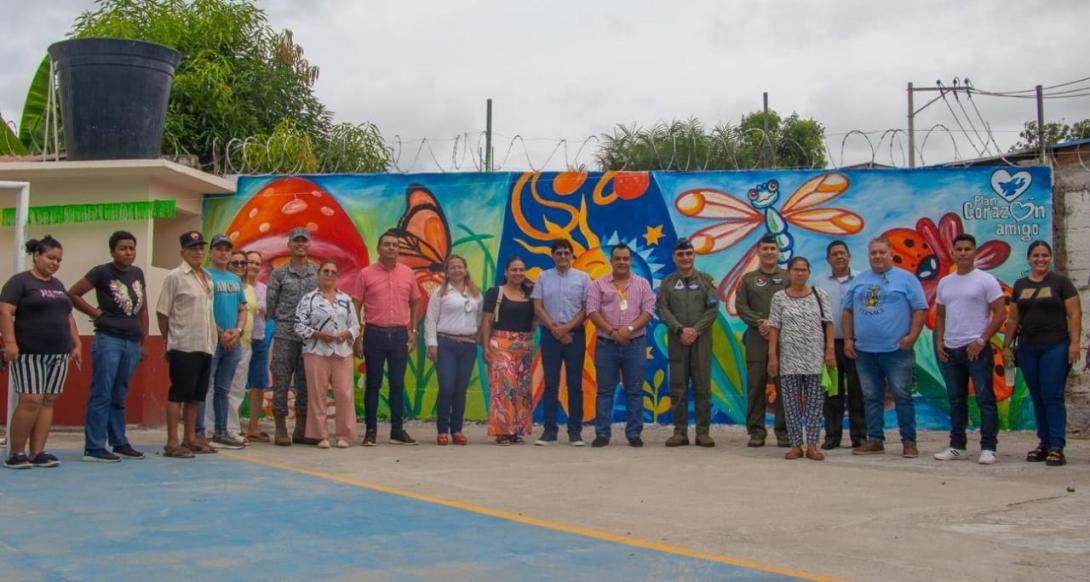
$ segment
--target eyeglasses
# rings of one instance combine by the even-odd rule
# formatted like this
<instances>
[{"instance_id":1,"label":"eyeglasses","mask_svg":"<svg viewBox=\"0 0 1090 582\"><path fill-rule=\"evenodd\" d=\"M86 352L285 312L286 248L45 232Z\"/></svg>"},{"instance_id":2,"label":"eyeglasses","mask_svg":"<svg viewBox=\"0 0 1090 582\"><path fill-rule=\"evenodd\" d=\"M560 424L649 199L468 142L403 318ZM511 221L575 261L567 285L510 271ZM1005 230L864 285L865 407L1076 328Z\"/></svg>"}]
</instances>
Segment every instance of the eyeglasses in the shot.
<instances>
[{"instance_id":1,"label":"eyeglasses","mask_svg":"<svg viewBox=\"0 0 1090 582\"><path fill-rule=\"evenodd\" d=\"M337 270L326 269L322 269L321 268L320 273L324 275L335 276L339 273L338 272Z\"/></svg>"},{"instance_id":2,"label":"eyeglasses","mask_svg":"<svg viewBox=\"0 0 1090 582\"><path fill-rule=\"evenodd\" d=\"M248 263L244 261L232 261L228 264L232 267L245 267Z\"/></svg>"}]
</instances>

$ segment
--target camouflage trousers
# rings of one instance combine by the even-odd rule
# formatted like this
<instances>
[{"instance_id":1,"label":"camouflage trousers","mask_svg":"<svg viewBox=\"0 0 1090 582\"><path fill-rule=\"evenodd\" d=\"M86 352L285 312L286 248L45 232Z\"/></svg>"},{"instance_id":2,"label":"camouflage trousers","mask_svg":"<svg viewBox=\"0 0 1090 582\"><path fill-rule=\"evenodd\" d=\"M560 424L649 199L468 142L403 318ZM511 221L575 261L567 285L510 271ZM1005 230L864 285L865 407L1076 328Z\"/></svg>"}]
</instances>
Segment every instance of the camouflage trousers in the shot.
<instances>
[{"instance_id":1,"label":"camouflage trousers","mask_svg":"<svg viewBox=\"0 0 1090 582\"><path fill-rule=\"evenodd\" d=\"M275 416L288 417L288 392L293 385L293 377L297 381L298 387L295 399L295 417L297 422L305 422L307 411L307 387L303 361L302 342L288 339L274 338L270 350L270 368L273 386L272 408Z\"/></svg>"}]
</instances>

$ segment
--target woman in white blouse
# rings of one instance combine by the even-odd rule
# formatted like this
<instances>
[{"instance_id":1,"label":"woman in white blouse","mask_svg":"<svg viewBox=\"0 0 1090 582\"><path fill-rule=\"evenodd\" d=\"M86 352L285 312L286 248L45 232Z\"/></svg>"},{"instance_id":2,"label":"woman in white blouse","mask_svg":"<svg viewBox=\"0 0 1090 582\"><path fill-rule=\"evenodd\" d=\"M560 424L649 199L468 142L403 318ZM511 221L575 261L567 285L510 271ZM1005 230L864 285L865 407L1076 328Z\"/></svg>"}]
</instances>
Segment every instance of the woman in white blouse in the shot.
<instances>
[{"instance_id":1,"label":"woman in white blouse","mask_svg":"<svg viewBox=\"0 0 1090 582\"><path fill-rule=\"evenodd\" d=\"M482 298L481 290L472 282L464 257L452 254L445 264L445 282L434 291L429 301L425 321L425 338L428 356L436 365L439 387L437 402L437 445L446 446L452 441L456 445L467 445L467 440L462 431L467 388L476 360Z\"/></svg>"},{"instance_id":2,"label":"woman in white blouse","mask_svg":"<svg viewBox=\"0 0 1090 582\"><path fill-rule=\"evenodd\" d=\"M336 288L339 267L334 261L326 260L319 265L317 289L304 295L297 306L295 317L295 330L304 341L303 354L309 401L313 404L307 408L306 437L319 439L318 448L330 448L326 424L326 402L327 388L332 387L336 411L335 418L336 444L337 448L346 448L357 436L357 422L353 392L353 344L359 332L359 323L351 298Z\"/></svg>"}]
</instances>

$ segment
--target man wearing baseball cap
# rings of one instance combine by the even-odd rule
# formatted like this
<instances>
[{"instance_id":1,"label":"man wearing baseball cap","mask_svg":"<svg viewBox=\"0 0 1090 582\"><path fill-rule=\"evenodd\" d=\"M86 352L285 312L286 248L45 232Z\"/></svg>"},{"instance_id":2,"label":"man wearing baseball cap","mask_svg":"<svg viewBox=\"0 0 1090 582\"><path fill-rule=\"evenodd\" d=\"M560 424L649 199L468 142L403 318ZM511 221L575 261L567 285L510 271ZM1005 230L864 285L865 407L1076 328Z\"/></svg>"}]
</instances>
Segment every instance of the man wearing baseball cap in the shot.
<instances>
[{"instance_id":1,"label":"man wearing baseball cap","mask_svg":"<svg viewBox=\"0 0 1090 582\"><path fill-rule=\"evenodd\" d=\"M199 403L204 401L208 390L211 359L216 346L216 330L212 310L212 285L210 276L203 268L206 242L199 231L189 231L180 236L182 264L168 273L163 282L156 309L159 329L165 341L170 380L166 410L167 422L167 442L162 455L169 458L191 458L197 453L216 452L212 448L197 439L195 427ZM184 441L179 442L177 428L184 407Z\"/></svg>"},{"instance_id":2,"label":"man wearing baseball cap","mask_svg":"<svg viewBox=\"0 0 1090 582\"><path fill-rule=\"evenodd\" d=\"M205 430L206 423L212 423L214 429L212 441L221 447L231 449L241 449L245 445L236 435L228 434L227 425L230 387L242 352L238 346L241 336L241 328L246 316L246 300L241 279L227 269L234 243L224 234L215 234L211 240L210 265L209 271L213 288L213 310L218 342L210 366L211 387L198 414L196 425L198 439L206 437Z\"/></svg>"},{"instance_id":3,"label":"man wearing baseball cap","mask_svg":"<svg viewBox=\"0 0 1090 582\"><path fill-rule=\"evenodd\" d=\"M276 426L274 441L276 445L289 446L294 442L301 444L317 444L317 440L307 438L305 432L307 405L307 388L302 355L303 340L295 332L295 314L298 303L305 294L317 288L317 267L308 260L308 251L311 239L310 231L303 226L290 230L288 244L291 260L272 272L267 283L266 302L267 317L276 323L270 351L270 368L273 381L273 410ZM295 425L292 437L288 436L286 423L288 414L288 391L292 385L293 374L297 379L299 388L295 400Z\"/></svg>"}]
</instances>

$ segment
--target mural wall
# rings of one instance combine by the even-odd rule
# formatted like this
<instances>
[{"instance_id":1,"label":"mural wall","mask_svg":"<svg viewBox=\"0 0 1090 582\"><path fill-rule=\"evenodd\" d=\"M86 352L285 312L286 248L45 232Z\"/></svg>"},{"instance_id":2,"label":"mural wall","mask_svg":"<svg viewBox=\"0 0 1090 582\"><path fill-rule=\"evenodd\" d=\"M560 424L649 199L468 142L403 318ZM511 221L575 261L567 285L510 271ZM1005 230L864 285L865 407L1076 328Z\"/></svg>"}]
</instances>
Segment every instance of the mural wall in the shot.
<instances>
[{"instance_id":1,"label":"mural wall","mask_svg":"<svg viewBox=\"0 0 1090 582\"><path fill-rule=\"evenodd\" d=\"M441 282L441 263L453 252L467 258L473 278L483 286L495 284L506 260L517 255L526 261L531 279L551 265L548 247L556 239L569 239L576 251L576 266L596 278L609 272L609 249L622 241L634 249L633 270L656 284L674 268L669 254L678 236L690 236L699 253L697 266L720 281L721 313L714 327L713 390L714 422L744 423L746 380L741 338L745 327L733 312L733 292L741 274L756 267L755 243L765 232L777 235L783 260L800 255L812 259L815 274L825 271L825 246L838 237L850 244L854 269L867 269L866 242L877 235L893 241L896 265L917 275L933 308L916 350L916 403L920 428L948 428L946 395L933 347L934 297L939 278L955 269L949 251L952 239L962 231L975 235L979 245L978 266L997 276L1007 289L1027 271L1025 252L1032 239L1052 240L1051 173L1048 168L994 168L814 171L537 173L292 176L241 177L236 195L205 199L205 235L224 231L241 248L261 250L267 260L266 271L287 261L287 232L301 225L313 231L312 256L339 261L342 290L356 293L355 272L372 262L377 235L394 226L402 232L402 260L412 268L425 295ZM647 422L671 423L666 355L666 329L653 321L644 402ZM438 381L421 339L411 355L406 380L406 416L426 419L434 414ZM1033 421L1027 390L1020 377L1008 387L998 361L995 379L1003 429L1031 429ZM467 396L467 420L487 418L488 390L483 360L479 359ZM583 378L585 420L594 417L594 368L590 357ZM538 358L534 362L534 398L539 402L543 385ZM613 418L624 419L619 402ZM979 418L974 404L970 411L973 423ZM886 423L895 425L891 409Z\"/></svg>"}]
</instances>

